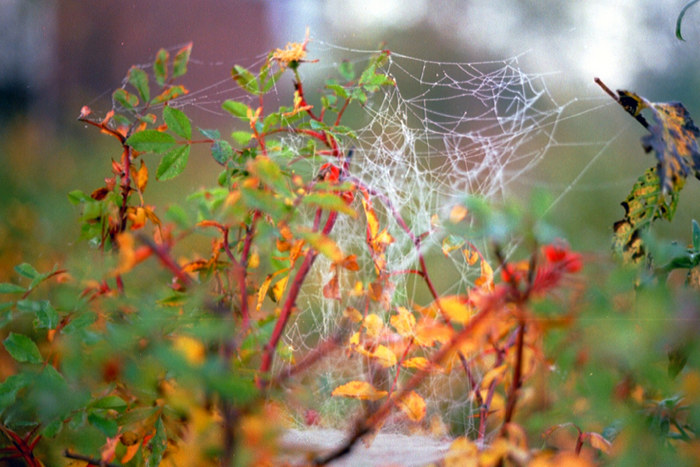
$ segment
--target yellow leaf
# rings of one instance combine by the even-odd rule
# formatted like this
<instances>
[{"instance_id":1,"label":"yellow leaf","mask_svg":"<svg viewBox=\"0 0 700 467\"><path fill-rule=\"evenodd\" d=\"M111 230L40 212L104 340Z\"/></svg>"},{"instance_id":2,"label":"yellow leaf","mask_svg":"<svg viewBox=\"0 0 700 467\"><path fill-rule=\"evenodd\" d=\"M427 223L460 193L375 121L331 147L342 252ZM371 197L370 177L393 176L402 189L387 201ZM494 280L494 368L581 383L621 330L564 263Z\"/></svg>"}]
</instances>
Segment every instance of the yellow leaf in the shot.
<instances>
[{"instance_id":1,"label":"yellow leaf","mask_svg":"<svg viewBox=\"0 0 700 467\"><path fill-rule=\"evenodd\" d=\"M375 401L384 397L388 394L387 391L382 391L378 390L368 382L360 381L351 381L334 389L331 395L335 396L353 398L363 400L370 400Z\"/></svg>"},{"instance_id":2,"label":"yellow leaf","mask_svg":"<svg viewBox=\"0 0 700 467\"><path fill-rule=\"evenodd\" d=\"M402 362L402 366L406 368L414 368L423 371L443 371L443 369L438 365L432 363L427 359L423 357L413 357Z\"/></svg>"},{"instance_id":3,"label":"yellow leaf","mask_svg":"<svg viewBox=\"0 0 700 467\"><path fill-rule=\"evenodd\" d=\"M204 345L198 340L188 336L177 336L174 341L174 350L184 356L187 361L192 365L200 365L204 362L206 353Z\"/></svg>"},{"instance_id":4,"label":"yellow leaf","mask_svg":"<svg viewBox=\"0 0 700 467\"><path fill-rule=\"evenodd\" d=\"M299 234L317 251L330 259L331 261L336 263L342 261L344 257L342 250L340 248L332 239L325 235L317 232L304 232Z\"/></svg>"},{"instance_id":5,"label":"yellow leaf","mask_svg":"<svg viewBox=\"0 0 700 467\"><path fill-rule=\"evenodd\" d=\"M434 302L435 311L444 313L450 320L462 324L466 324L470 320L474 313L471 307L467 303L468 298L466 296L458 295L453 295L440 298Z\"/></svg>"},{"instance_id":6,"label":"yellow leaf","mask_svg":"<svg viewBox=\"0 0 700 467\"><path fill-rule=\"evenodd\" d=\"M459 437L453 441L444 460L445 467L479 467L478 449L475 443L465 437Z\"/></svg>"},{"instance_id":7,"label":"yellow leaf","mask_svg":"<svg viewBox=\"0 0 700 467\"><path fill-rule=\"evenodd\" d=\"M404 307L399 306L397 309L397 314L390 316L390 324L395 328L399 335L405 337L409 337L413 335L416 322L416 320L412 313Z\"/></svg>"},{"instance_id":8,"label":"yellow leaf","mask_svg":"<svg viewBox=\"0 0 700 467\"><path fill-rule=\"evenodd\" d=\"M256 250L253 250L250 255L248 259L248 267L252 269L258 268L260 261L259 255Z\"/></svg>"},{"instance_id":9,"label":"yellow leaf","mask_svg":"<svg viewBox=\"0 0 700 467\"><path fill-rule=\"evenodd\" d=\"M384 326L384 324L380 317L376 314L373 313L366 316L363 321L363 326L366 331L366 335L371 338L375 338L379 336Z\"/></svg>"},{"instance_id":10,"label":"yellow leaf","mask_svg":"<svg viewBox=\"0 0 700 467\"><path fill-rule=\"evenodd\" d=\"M485 390L489 388L491 384L494 380L500 380L505 373L508 367L507 363L491 369L483 376L480 387Z\"/></svg>"},{"instance_id":11,"label":"yellow leaf","mask_svg":"<svg viewBox=\"0 0 700 467\"><path fill-rule=\"evenodd\" d=\"M358 323L362 321L362 314L356 309L352 307L348 307L344 310L343 315L348 318L353 322Z\"/></svg>"},{"instance_id":12,"label":"yellow leaf","mask_svg":"<svg viewBox=\"0 0 700 467\"><path fill-rule=\"evenodd\" d=\"M419 395L413 391L411 391L403 398L397 401L397 404L402 411L408 416L410 420L416 422L420 421L424 418L426 411L426 405L424 399Z\"/></svg>"},{"instance_id":13,"label":"yellow leaf","mask_svg":"<svg viewBox=\"0 0 700 467\"><path fill-rule=\"evenodd\" d=\"M361 347L359 347L355 350L359 353L375 360L378 364L384 368L388 368L395 365L397 361L396 355L387 347L383 345L378 345L372 350L367 350Z\"/></svg>"}]
</instances>

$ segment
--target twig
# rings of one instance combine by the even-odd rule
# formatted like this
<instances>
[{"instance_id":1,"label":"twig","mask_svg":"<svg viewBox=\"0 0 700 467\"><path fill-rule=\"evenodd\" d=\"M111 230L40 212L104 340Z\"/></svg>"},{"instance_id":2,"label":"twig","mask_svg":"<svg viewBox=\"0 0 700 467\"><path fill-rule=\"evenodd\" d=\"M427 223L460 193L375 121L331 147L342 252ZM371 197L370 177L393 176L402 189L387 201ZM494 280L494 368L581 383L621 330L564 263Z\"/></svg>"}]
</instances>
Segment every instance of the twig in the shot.
<instances>
[{"instance_id":1,"label":"twig","mask_svg":"<svg viewBox=\"0 0 700 467\"><path fill-rule=\"evenodd\" d=\"M68 448L64 452L64 457L71 459L79 460L87 462L90 464L102 467L120 467L119 465L103 461L103 460L80 454L71 452Z\"/></svg>"}]
</instances>

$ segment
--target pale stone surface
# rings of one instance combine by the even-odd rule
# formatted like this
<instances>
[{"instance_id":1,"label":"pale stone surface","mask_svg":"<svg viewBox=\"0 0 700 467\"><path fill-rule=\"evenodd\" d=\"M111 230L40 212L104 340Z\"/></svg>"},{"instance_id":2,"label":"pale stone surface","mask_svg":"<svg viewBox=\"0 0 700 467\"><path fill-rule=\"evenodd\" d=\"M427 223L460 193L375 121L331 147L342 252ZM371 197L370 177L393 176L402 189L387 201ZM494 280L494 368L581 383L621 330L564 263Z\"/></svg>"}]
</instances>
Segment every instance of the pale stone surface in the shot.
<instances>
[{"instance_id":1,"label":"pale stone surface","mask_svg":"<svg viewBox=\"0 0 700 467\"><path fill-rule=\"evenodd\" d=\"M362 442L358 442L349 454L327 465L334 467L378 467L395 466L416 467L429 465L443 459L449 448L451 441L422 436L412 436L390 433L379 433L368 448ZM318 455L328 453L342 445L347 436L346 432L330 429L315 429L311 430L289 430L283 435L280 443L283 453L281 461L295 464L303 465Z\"/></svg>"}]
</instances>

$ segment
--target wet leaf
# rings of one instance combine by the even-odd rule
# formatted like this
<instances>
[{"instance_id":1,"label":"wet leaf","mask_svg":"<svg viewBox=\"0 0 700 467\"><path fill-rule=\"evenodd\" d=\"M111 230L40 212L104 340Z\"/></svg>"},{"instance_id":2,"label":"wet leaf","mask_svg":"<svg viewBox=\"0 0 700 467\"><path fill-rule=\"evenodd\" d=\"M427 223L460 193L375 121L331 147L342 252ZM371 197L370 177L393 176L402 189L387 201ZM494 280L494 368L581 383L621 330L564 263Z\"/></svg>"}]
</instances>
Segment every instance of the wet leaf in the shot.
<instances>
[{"instance_id":1,"label":"wet leaf","mask_svg":"<svg viewBox=\"0 0 700 467\"><path fill-rule=\"evenodd\" d=\"M354 218L357 217L356 211L349 206L341 196L333 193L310 193L302 198L302 203L317 206L321 208L346 214Z\"/></svg>"}]
</instances>

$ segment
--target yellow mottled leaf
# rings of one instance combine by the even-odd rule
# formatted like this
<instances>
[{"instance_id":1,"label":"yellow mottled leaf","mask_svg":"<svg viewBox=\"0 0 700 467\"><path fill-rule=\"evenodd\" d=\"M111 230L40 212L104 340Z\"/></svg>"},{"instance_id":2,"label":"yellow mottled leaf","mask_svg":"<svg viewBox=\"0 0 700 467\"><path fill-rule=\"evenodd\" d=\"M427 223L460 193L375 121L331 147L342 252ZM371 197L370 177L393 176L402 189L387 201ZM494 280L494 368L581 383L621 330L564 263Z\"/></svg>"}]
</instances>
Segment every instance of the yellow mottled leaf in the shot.
<instances>
[{"instance_id":1,"label":"yellow mottled leaf","mask_svg":"<svg viewBox=\"0 0 700 467\"><path fill-rule=\"evenodd\" d=\"M397 404L402 411L407 415L410 420L416 422L420 421L424 418L426 411L426 404L423 398L414 391L410 391L405 397L397 401Z\"/></svg>"},{"instance_id":2,"label":"yellow mottled leaf","mask_svg":"<svg viewBox=\"0 0 700 467\"><path fill-rule=\"evenodd\" d=\"M331 394L332 396L353 398L363 400L369 400L376 401L388 395L387 391L382 391L378 390L368 382L362 381L352 381L335 388Z\"/></svg>"}]
</instances>

